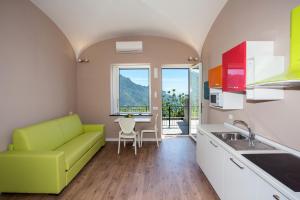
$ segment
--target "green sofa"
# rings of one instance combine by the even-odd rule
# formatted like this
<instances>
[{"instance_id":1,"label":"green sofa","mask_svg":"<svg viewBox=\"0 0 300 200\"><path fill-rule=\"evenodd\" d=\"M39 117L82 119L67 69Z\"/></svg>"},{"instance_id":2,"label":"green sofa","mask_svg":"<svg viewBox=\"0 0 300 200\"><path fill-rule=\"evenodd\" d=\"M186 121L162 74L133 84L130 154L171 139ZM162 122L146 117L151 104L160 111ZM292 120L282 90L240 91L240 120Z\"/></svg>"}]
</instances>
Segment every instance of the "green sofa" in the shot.
<instances>
[{"instance_id":1,"label":"green sofa","mask_svg":"<svg viewBox=\"0 0 300 200\"><path fill-rule=\"evenodd\" d=\"M67 186L99 149L105 144L104 129L104 125L88 124L83 126L78 115L72 115L61 118L44 122L24 128L16 129L13 134L13 142L9 146L9 150L5 152L0 152L0 192L4 193L41 193L56 194L60 193L63 188Z\"/></svg>"}]
</instances>

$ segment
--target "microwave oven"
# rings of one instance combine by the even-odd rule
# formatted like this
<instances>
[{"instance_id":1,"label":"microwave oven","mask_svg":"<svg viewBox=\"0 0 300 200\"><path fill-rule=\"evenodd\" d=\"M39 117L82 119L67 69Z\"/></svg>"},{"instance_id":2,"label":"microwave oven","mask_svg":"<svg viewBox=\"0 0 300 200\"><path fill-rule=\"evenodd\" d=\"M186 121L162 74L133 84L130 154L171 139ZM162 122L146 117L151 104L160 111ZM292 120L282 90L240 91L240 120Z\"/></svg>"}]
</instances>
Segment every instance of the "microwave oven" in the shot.
<instances>
[{"instance_id":1,"label":"microwave oven","mask_svg":"<svg viewBox=\"0 0 300 200\"><path fill-rule=\"evenodd\" d=\"M223 107L223 95L222 90L214 90L210 91L209 101L211 106L218 107Z\"/></svg>"}]
</instances>

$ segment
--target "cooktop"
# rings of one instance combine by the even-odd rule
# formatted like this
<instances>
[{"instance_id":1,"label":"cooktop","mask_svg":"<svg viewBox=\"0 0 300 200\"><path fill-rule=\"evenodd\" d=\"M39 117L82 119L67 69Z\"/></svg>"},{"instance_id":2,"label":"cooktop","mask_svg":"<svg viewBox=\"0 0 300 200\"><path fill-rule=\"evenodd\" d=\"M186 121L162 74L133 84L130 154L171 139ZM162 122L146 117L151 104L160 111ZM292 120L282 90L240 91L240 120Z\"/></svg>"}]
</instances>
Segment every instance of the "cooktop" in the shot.
<instances>
[{"instance_id":1,"label":"cooktop","mask_svg":"<svg viewBox=\"0 0 300 200\"><path fill-rule=\"evenodd\" d=\"M300 158L297 157L291 154L286 153L276 154L242 154L243 156L249 160L268 173L282 183L291 189L296 192L300 192Z\"/></svg>"}]
</instances>

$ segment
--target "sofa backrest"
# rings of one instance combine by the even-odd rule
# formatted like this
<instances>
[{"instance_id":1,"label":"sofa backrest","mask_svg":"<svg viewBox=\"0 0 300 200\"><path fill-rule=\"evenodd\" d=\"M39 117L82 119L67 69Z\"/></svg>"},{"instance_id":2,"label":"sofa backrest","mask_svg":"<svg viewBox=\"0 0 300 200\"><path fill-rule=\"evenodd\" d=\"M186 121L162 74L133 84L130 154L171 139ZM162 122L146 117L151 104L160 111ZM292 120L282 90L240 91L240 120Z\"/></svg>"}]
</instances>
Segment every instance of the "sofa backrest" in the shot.
<instances>
[{"instance_id":1,"label":"sofa backrest","mask_svg":"<svg viewBox=\"0 0 300 200\"><path fill-rule=\"evenodd\" d=\"M71 115L69 116L68 116L58 119L57 120L59 124L62 131L63 137L64 137L64 141L66 142L79 135L82 134L83 131L82 124L78 115Z\"/></svg>"},{"instance_id":2,"label":"sofa backrest","mask_svg":"<svg viewBox=\"0 0 300 200\"><path fill-rule=\"evenodd\" d=\"M68 141L82 133L82 125L78 115L72 115L53 120L47 121L37 124L23 128L16 129L13 134L13 150L53 150L57 148Z\"/></svg>"},{"instance_id":3,"label":"sofa backrest","mask_svg":"<svg viewBox=\"0 0 300 200\"><path fill-rule=\"evenodd\" d=\"M34 125L30 126L24 128L16 129L13 134L13 149L16 150L51 150L55 149L60 146L64 143L63 136L62 132L57 121L55 120L51 120Z\"/></svg>"}]
</instances>

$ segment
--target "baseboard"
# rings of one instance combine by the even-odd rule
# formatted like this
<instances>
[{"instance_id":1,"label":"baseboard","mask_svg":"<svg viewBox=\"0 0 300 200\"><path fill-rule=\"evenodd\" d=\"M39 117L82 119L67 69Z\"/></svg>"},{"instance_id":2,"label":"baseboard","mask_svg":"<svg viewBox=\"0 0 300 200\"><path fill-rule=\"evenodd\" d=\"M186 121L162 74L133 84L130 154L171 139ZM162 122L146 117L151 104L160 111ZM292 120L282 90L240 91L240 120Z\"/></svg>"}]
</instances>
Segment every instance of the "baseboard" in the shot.
<instances>
[{"instance_id":1,"label":"baseboard","mask_svg":"<svg viewBox=\"0 0 300 200\"><path fill-rule=\"evenodd\" d=\"M143 141L146 142L153 142L157 140L154 138L143 138ZM118 140L118 138L106 138L106 141L111 142L117 142ZM161 141L161 138L159 138L158 141Z\"/></svg>"}]
</instances>

